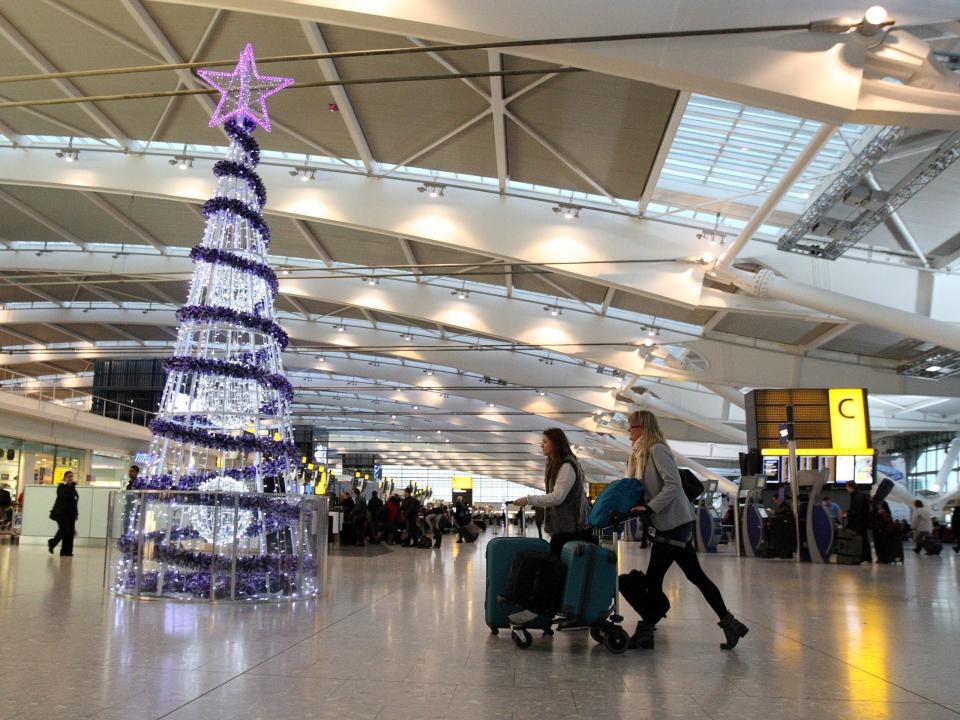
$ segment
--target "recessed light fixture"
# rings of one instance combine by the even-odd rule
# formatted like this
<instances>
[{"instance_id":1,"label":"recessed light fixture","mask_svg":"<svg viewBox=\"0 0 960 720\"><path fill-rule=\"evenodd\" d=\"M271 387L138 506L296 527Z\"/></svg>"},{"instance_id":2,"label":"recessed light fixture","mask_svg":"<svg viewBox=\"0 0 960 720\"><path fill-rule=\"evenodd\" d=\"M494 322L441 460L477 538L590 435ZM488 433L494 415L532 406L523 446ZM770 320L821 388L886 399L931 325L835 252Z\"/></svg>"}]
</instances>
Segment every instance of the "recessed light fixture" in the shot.
<instances>
[{"instance_id":1,"label":"recessed light fixture","mask_svg":"<svg viewBox=\"0 0 960 720\"><path fill-rule=\"evenodd\" d=\"M379 282L378 278L374 276L369 276L371 277L364 278L364 282L368 285L372 287L377 286Z\"/></svg>"},{"instance_id":2,"label":"recessed light fixture","mask_svg":"<svg viewBox=\"0 0 960 720\"><path fill-rule=\"evenodd\" d=\"M487 405L492 408L493 407L495 407L495 403L491 402L488 402Z\"/></svg>"},{"instance_id":3,"label":"recessed light fixture","mask_svg":"<svg viewBox=\"0 0 960 720\"><path fill-rule=\"evenodd\" d=\"M557 317L562 315L562 310L559 306L555 305L550 305L546 306L543 306L543 310L550 313L551 316Z\"/></svg>"},{"instance_id":4,"label":"recessed light fixture","mask_svg":"<svg viewBox=\"0 0 960 720\"><path fill-rule=\"evenodd\" d=\"M567 203L561 203L553 207L553 212L561 215L565 220L571 220L579 217L581 208L579 206Z\"/></svg>"},{"instance_id":5,"label":"recessed light fixture","mask_svg":"<svg viewBox=\"0 0 960 720\"><path fill-rule=\"evenodd\" d=\"M417 188L418 192L427 194L431 198L436 198L443 197L445 188L446 186L440 183L434 182L425 182Z\"/></svg>"},{"instance_id":6,"label":"recessed light fixture","mask_svg":"<svg viewBox=\"0 0 960 720\"><path fill-rule=\"evenodd\" d=\"M336 331L340 333L344 333L346 329L345 327L342 323L335 326L334 326Z\"/></svg>"},{"instance_id":7,"label":"recessed light fixture","mask_svg":"<svg viewBox=\"0 0 960 720\"><path fill-rule=\"evenodd\" d=\"M455 296L458 300L465 300L469 298L469 292L464 288L459 289L451 291L451 295Z\"/></svg>"},{"instance_id":8,"label":"recessed light fixture","mask_svg":"<svg viewBox=\"0 0 960 720\"><path fill-rule=\"evenodd\" d=\"M432 368L428 368L424 370L424 373L429 376L433 376L434 375L434 371Z\"/></svg>"},{"instance_id":9,"label":"recessed light fixture","mask_svg":"<svg viewBox=\"0 0 960 720\"><path fill-rule=\"evenodd\" d=\"M72 137L68 142L68 147L56 152L56 157L63 159L66 162L76 162L79 158L79 151L72 147Z\"/></svg>"},{"instance_id":10,"label":"recessed light fixture","mask_svg":"<svg viewBox=\"0 0 960 720\"><path fill-rule=\"evenodd\" d=\"M413 405L413 410L418 411L420 410L420 406L418 405Z\"/></svg>"},{"instance_id":11,"label":"recessed light fixture","mask_svg":"<svg viewBox=\"0 0 960 720\"><path fill-rule=\"evenodd\" d=\"M397 419L397 415L394 414L390 416L392 420L396 420Z\"/></svg>"},{"instance_id":12,"label":"recessed light fixture","mask_svg":"<svg viewBox=\"0 0 960 720\"><path fill-rule=\"evenodd\" d=\"M929 372L933 372L933 373L942 371L943 370L942 366L936 365L932 365L925 368L925 371Z\"/></svg>"},{"instance_id":13,"label":"recessed light fixture","mask_svg":"<svg viewBox=\"0 0 960 720\"><path fill-rule=\"evenodd\" d=\"M407 341L411 341L413 340L413 336L411 333L407 332L401 335L402 339L403 339Z\"/></svg>"},{"instance_id":14,"label":"recessed light fixture","mask_svg":"<svg viewBox=\"0 0 960 720\"><path fill-rule=\"evenodd\" d=\"M538 390L538 395L542 397L546 396L547 393L546 392L542 390Z\"/></svg>"}]
</instances>

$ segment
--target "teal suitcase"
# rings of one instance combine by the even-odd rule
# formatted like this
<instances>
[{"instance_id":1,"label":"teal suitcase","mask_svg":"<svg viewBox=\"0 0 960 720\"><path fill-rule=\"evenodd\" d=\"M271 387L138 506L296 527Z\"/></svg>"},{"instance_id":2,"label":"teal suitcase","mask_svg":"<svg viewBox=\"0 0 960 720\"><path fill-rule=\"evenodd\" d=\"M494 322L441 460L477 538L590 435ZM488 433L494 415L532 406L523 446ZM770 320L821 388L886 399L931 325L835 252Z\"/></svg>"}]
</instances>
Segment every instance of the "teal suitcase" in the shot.
<instances>
[{"instance_id":1,"label":"teal suitcase","mask_svg":"<svg viewBox=\"0 0 960 720\"><path fill-rule=\"evenodd\" d=\"M485 613L486 623L492 633L497 634L499 629L512 627L506 613L522 610L518 607L503 607L498 598L505 592L509 571L515 557L520 551L541 551L545 554L549 554L549 545L547 541L536 538L514 537L499 537L491 540L486 547L486 580ZM527 628L549 630L553 617L539 616L534 620L524 624Z\"/></svg>"},{"instance_id":2,"label":"teal suitcase","mask_svg":"<svg viewBox=\"0 0 960 720\"><path fill-rule=\"evenodd\" d=\"M586 623L591 625L604 622L613 612L617 583L617 557L614 552L587 542L576 541L567 543L562 550L561 558L567 568L567 573L561 607L562 614L570 621Z\"/></svg>"}]
</instances>

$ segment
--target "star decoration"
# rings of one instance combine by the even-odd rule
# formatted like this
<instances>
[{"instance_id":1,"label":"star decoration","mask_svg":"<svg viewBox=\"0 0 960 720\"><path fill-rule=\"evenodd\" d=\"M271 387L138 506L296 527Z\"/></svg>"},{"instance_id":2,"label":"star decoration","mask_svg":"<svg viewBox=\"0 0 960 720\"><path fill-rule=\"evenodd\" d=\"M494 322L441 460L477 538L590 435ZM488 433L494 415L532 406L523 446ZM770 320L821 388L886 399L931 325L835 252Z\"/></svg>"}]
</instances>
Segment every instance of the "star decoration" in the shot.
<instances>
[{"instance_id":1,"label":"star decoration","mask_svg":"<svg viewBox=\"0 0 960 720\"><path fill-rule=\"evenodd\" d=\"M262 75L258 75L252 44L248 43L240 54L239 60L232 72L228 72L198 69L197 73L204 81L218 90L221 94L219 101L209 123L210 128L235 118L240 122L245 116L268 132L272 130L266 103L267 98L294 83L294 78Z\"/></svg>"}]
</instances>

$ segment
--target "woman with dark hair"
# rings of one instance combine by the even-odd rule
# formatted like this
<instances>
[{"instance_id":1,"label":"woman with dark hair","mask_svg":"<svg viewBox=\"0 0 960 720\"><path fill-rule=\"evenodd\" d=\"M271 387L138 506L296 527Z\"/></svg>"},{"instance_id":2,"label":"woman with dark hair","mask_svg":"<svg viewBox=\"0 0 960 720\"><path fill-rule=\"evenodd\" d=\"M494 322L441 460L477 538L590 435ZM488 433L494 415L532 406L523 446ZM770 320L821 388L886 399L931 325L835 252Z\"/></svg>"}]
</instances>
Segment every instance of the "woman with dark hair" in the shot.
<instances>
[{"instance_id":1,"label":"woman with dark hair","mask_svg":"<svg viewBox=\"0 0 960 720\"><path fill-rule=\"evenodd\" d=\"M655 531L647 572L648 592L651 597L661 597L663 579L672 564L676 563L689 581L696 585L719 618L718 624L724 632L726 642L720 645L722 649L731 650L749 630L729 612L717 587L702 570L692 541L695 522L693 506L685 494L676 462L654 415L647 411L635 411L629 415L630 437L633 445L626 475L643 481L645 504L633 509L638 512L648 511ZM654 648L654 626L664 616L660 613L659 617L648 616L639 621L629 647Z\"/></svg>"},{"instance_id":2,"label":"woman with dark hair","mask_svg":"<svg viewBox=\"0 0 960 720\"><path fill-rule=\"evenodd\" d=\"M57 487L55 502L50 513L50 518L58 524L58 530L54 537L48 540L48 551L52 554L57 545L62 542L60 554L61 557L69 557L73 555L73 547L76 523L78 515L78 495L73 471L66 471L63 480Z\"/></svg>"},{"instance_id":3,"label":"woman with dark hair","mask_svg":"<svg viewBox=\"0 0 960 720\"><path fill-rule=\"evenodd\" d=\"M543 432L541 443L542 452L547 459L545 474L545 484L546 494L534 495L518 498L514 503L521 508L527 505L544 508L544 526L551 537L550 548L552 554L559 556L565 543L577 540L594 541L588 522L589 511L584 474L564 432L558 428L550 428Z\"/></svg>"}]
</instances>

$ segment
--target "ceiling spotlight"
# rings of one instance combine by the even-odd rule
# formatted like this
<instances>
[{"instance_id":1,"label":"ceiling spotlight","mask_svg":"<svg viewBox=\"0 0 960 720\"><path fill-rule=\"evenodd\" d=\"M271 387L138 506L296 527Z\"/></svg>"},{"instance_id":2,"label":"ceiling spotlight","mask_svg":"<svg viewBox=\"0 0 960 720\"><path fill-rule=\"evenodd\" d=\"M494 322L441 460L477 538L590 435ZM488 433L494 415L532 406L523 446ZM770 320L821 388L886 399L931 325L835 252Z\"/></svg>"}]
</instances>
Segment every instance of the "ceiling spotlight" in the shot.
<instances>
[{"instance_id":1,"label":"ceiling spotlight","mask_svg":"<svg viewBox=\"0 0 960 720\"><path fill-rule=\"evenodd\" d=\"M925 368L925 371L933 373L939 372L943 370L942 366L936 365L932 365Z\"/></svg>"},{"instance_id":2,"label":"ceiling spotlight","mask_svg":"<svg viewBox=\"0 0 960 720\"><path fill-rule=\"evenodd\" d=\"M434 370L431 368L427 368L429 369L425 369L424 372L426 375L430 376L434 375Z\"/></svg>"},{"instance_id":3,"label":"ceiling spotlight","mask_svg":"<svg viewBox=\"0 0 960 720\"><path fill-rule=\"evenodd\" d=\"M334 326L336 331L340 333L346 332L345 331L345 327L342 323L335 326Z\"/></svg>"},{"instance_id":4,"label":"ceiling spotlight","mask_svg":"<svg viewBox=\"0 0 960 720\"><path fill-rule=\"evenodd\" d=\"M417 188L418 192L425 193L431 198L443 197L444 193L445 185L434 182L425 182Z\"/></svg>"},{"instance_id":5,"label":"ceiling spotlight","mask_svg":"<svg viewBox=\"0 0 960 720\"><path fill-rule=\"evenodd\" d=\"M542 390L538 390L538 395L542 397L545 397L547 393L546 392Z\"/></svg>"},{"instance_id":6,"label":"ceiling spotlight","mask_svg":"<svg viewBox=\"0 0 960 720\"><path fill-rule=\"evenodd\" d=\"M79 151L71 148L69 148L58 151L55 156L62 159L66 162L76 162L79 158Z\"/></svg>"},{"instance_id":7,"label":"ceiling spotlight","mask_svg":"<svg viewBox=\"0 0 960 720\"><path fill-rule=\"evenodd\" d=\"M315 359L320 362L324 362L325 361L325 357L322 355L319 355L315 356Z\"/></svg>"},{"instance_id":8,"label":"ceiling spotlight","mask_svg":"<svg viewBox=\"0 0 960 720\"><path fill-rule=\"evenodd\" d=\"M450 439L448 438L444 440L445 443L449 443L450 441Z\"/></svg>"},{"instance_id":9,"label":"ceiling spotlight","mask_svg":"<svg viewBox=\"0 0 960 720\"><path fill-rule=\"evenodd\" d=\"M652 337L648 337L643 340L643 345L646 347L650 347L654 345L654 340Z\"/></svg>"},{"instance_id":10,"label":"ceiling spotlight","mask_svg":"<svg viewBox=\"0 0 960 720\"><path fill-rule=\"evenodd\" d=\"M364 278L364 282L368 285L372 287L377 286L379 282L378 278L374 276L369 276L371 277Z\"/></svg>"},{"instance_id":11,"label":"ceiling spotlight","mask_svg":"<svg viewBox=\"0 0 960 720\"><path fill-rule=\"evenodd\" d=\"M420 406L418 405L413 405L413 407L412 409L416 411L420 410Z\"/></svg>"},{"instance_id":12,"label":"ceiling spotlight","mask_svg":"<svg viewBox=\"0 0 960 720\"><path fill-rule=\"evenodd\" d=\"M647 331L647 335L651 337L655 337L658 335L658 331L656 328L650 327Z\"/></svg>"},{"instance_id":13,"label":"ceiling spotlight","mask_svg":"<svg viewBox=\"0 0 960 720\"><path fill-rule=\"evenodd\" d=\"M487 405L492 408L493 407L495 407L495 403L491 402L488 402Z\"/></svg>"},{"instance_id":14,"label":"ceiling spotlight","mask_svg":"<svg viewBox=\"0 0 960 720\"><path fill-rule=\"evenodd\" d=\"M179 167L182 170L186 170L193 167L194 158L186 156L174 156L167 161L170 165Z\"/></svg>"},{"instance_id":15,"label":"ceiling spotlight","mask_svg":"<svg viewBox=\"0 0 960 720\"><path fill-rule=\"evenodd\" d=\"M716 259L715 253L709 251L705 251L701 257L701 262L704 264L709 264L713 263Z\"/></svg>"},{"instance_id":16,"label":"ceiling spotlight","mask_svg":"<svg viewBox=\"0 0 960 720\"><path fill-rule=\"evenodd\" d=\"M396 420L397 419L397 415L394 414L390 416L392 420Z\"/></svg>"},{"instance_id":17,"label":"ceiling spotlight","mask_svg":"<svg viewBox=\"0 0 960 720\"><path fill-rule=\"evenodd\" d=\"M416 439L419 440L423 439L422 438L422 436L418 434L417 436L416 434Z\"/></svg>"},{"instance_id":18,"label":"ceiling spotlight","mask_svg":"<svg viewBox=\"0 0 960 720\"><path fill-rule=\"evenodd\" d=\"M886 9L881 6L871 6L865 13L857 29L860 34L869 37L875 35L878 30L887 25L892 24L893 20L889 20Z\"/></svg>"},{"instance_id":19,"label":"ceiling spotlight","mask_svg":"<svg viewBox=\"0 0 960 720\"><path fill-rule=\"evenodd\" d=\"M551 306L547 305L548 306L543 306L543 310L550 313L551 316L557 317L562 315L562 310L559 306L555 305Z\"/></svg>"},{"instance_id":20,"label":"ceiling spotlight","mask_svg":"<svg viewBox=\"0 0 960 720\"><path fill-rule=\"evenodd\" d=\"M284 268L281 269L281 273L284 275L290 275L291 271L289 268L284 267Z\"/></svg>"},{"instance_id":21,"label":"ceiling spotlight","mask_svg":"<svg viewBox=\"0 0 960 720\"><path fill-rule=\"evenodd\" d=\"M407 332L401 335L402 339L403 339L407 341L411 341L413 340L413 336L411 333Z\"/></svg>"},{"instance_id":22,"label":"ceiling spotlight","mask_svg":"<svg viewBox=\"0 0 960 720\"><path fill-rule=\"evenodd\" d=\"M303 182L311 181L316 179L316 170L307 166L300 166L289 171L289 175L292 177L298 177Z\"/></svg>"},{"instance_id":23,"label":"ceiling spotlight","mask_svg":"<svg viewBox=\"0 0 960 720\"><path fill-rule=\"evenodd\" d=\"M442 431L440 430L436 430L436 434L440 435L441 433L442 435Z\"/></svg>"},{"instance_id":24,"label":"ceiling spotlight","mask_svg":"<svg viewBox=\"0 0 960 720\"><path fill-rule=\"evenodd\" d=\"M469 292L464 288L457 290L453 290L450 294L456 297L460 300L465 300L469 298Z\"/></svg>"},{"instance_id":25,"label":"ceiling spotlight","mask_svg":"<svg viewBox=\"0 0 960 720\"><path fill-rule=\"evenodd\" d=\"M571 204L561 203L553 207L553 212L562 215L563 218L567 220L571 220L579 217L581 207Z\"/></svg>"}]
</instances>

